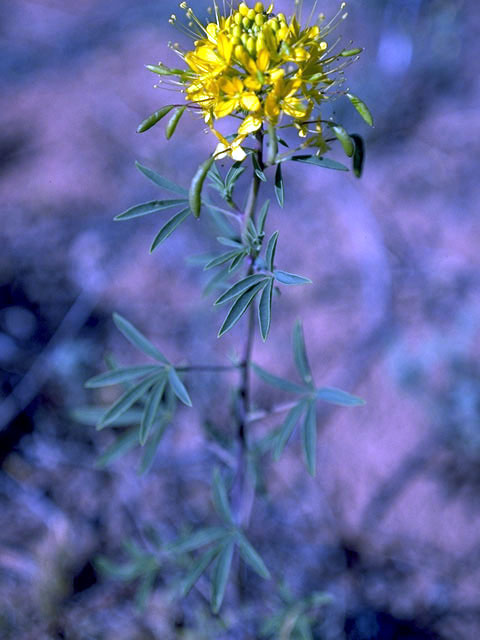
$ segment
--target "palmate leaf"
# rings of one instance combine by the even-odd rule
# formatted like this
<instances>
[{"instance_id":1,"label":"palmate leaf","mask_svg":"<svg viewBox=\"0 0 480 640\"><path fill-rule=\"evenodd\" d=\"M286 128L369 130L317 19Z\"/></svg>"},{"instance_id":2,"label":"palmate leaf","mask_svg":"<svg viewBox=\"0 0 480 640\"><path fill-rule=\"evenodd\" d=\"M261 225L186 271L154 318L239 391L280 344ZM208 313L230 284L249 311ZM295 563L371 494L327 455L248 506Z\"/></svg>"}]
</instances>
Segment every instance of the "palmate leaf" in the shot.
<instances>
[{"instance_id":1,"label":"palmate leaf","mask_svg":"<svg viewBox=\"0 0 480 640\"><path fill-rule=\"evenodd\" d=\"M287 380L286 380L268 372L259 366L253 363L252 367L255 372L262 380L268 384L277 388L283 391L291 393L297 393L304 394L309 391L309 389Z\"/></svg>"},{"instance_id":2,"label":"palmate leaf","mask_svg":"<svg viewBox=\"0 0 480 640\"><path fill-rule=\"evenodd\" d=\"M221 607L223 601L230 572L235 544L234 543L233 539L223 544L215 563L212 582L211 604L213 613L217 614Z\"/></svg>"},{"instance_id":3,"label":"palmate leaf","mask_svg":"<svg viewBox=\"0 0 480 640\"><path fill-rule=\"evenodd\" d=\"M297 321L294 328L293 337L293 342L294 360L299 373L304 382L310 386L312 386L313 377L307 356L303 331L302 325L300 321Z\"/></svg>"},{"instance_id":4,"label":"palmate leaf","mask_svg":"<svg viewBox=\"0 0 480 640\"><path fill-rule=\"evenodd\" d=\"M316 412L316 405L313 401L308 403L307 409L301 431L302 435L302 445L307 468L311 476L315 476L316 470L316 451L317 435Z\"/></svg>"},{"instance_id":5,"label":"palmate leaf","mask_svg":"<svg viewBox=\"0 0 480 640\"><path fill-rule=\"evenodd\" d=\"M259 322L261 335L264 342L267 340L271 324L273 289L274 287L272 278L270 278L263 290L260 298L258 310Z\"/></svg>"},{"instance_id":6,"label":"palmate leaf","mask_svg":"<svg viewBox=\"0 0 480 640\"><path fill-rule=\"evenodd\" d=\"M137 348L147 355L165 364L169 364L169 362L166 358L146 337L127 320L118 313L114 313L113 316L114 323L127 340L128 340Z\"/></svg>"},{"instance_id":7,"label":"palmate leaf","mask_svg":"<svg viewBox=\"0 0 480 640\"><path fill-rule=\"evenodd\" d=\"M150 254L162 243L175 231L177 227L187 219L190 214L190 209L191 208L187 207L168 220L165 224L160 230L155 237L152 244L150 250Z\"/></svg>"},{"instance_id":8,"label":"palmate leaf","mask_svg":"<svg viewBox=\"0 0 480 640\"><path fill-rule=\"evenodd\" d=\"M147 440L151 429L158 416L160 405L164 392L167 380L167 376L165 373L151 390L148 396L144 411L142 417L140 428L139 437L140 444L143 446Z\"/></svg>"},{"instance_id":9,"label":"palmate leaf","mask_svg":"<svg viewBox=\"0 0 480 640\"><path fill-rule=\"evenodd\" d=\"M240 319L253 301L256 296L263 288L268 280L269 279L264 279L264 280L255 285L239 296L231 308L220 329L218 335L219 338L232 328Z\"/></svg>"},{"instance_id":10,"label":"palmate leaf","mask_svg":"<svg viewBox=\"0 0 480 640\"><path fill-rule=\"evenodd\" d=\"M137 161L135 164L137 169L151 181L158 186L169 191L174 192L186 197L188 196L187 190L179 185L160 175L152 169L146 167Z\"/></svg>"},{"instance_id":11,"label":"palmate leaf","mask_svg":"<svg viewBox=\"0 0 480 640\"><path fill-rule=\"evenodd\" d=\"M186 203L187 199L173 199L169 200L156 200L136 205L115 216L114 221L122 221L132 219L151 214Z\"/></svg>"}]
</instances>

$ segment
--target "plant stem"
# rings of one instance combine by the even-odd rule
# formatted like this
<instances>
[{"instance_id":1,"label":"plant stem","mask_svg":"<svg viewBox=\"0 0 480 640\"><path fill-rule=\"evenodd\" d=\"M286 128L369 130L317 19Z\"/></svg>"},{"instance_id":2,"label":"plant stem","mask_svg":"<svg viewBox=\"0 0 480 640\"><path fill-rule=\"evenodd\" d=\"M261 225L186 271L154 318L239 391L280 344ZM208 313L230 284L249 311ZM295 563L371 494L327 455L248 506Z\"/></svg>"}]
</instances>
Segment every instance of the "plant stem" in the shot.
<instances>
[{"instance_id":1,"label":"plant stem","mask_svg":"<svg viewBox=\"0 0 480 640\"><path fill-rule=\"evenodd\" d=\"M232 497L234 509L239 527L248 528L254 493L253 483L248 478L247 462L248 440L247 428L251 397L251 382L250 373L255 331L255 305L251 304L248 313L248 321L246 339L244 347L240 385L238 392L237 421L238 461L236 476L232 490ZM251 219L254 223L256 207L260 185L260 179L253 170L252 181L244 214L243 227L244 234ZM258 146L256 152L259 166L263 168L263 132L259 132L256 137ZM246 276L251 275L254 270L255 257L250 256Z\"/></svg>"},{"instance_id":2,"label":"plant stem","mask_svg":"<svg viewBox=\"0 0 480 640\"><path fill-rule=\"evenodd\" d=\"M243 368L243 364L239 364L235 365L191 365L181 366L175 367L176 371L187 372L195 371L198 372L212 372L229 371L236 370L240 368Z\"/></svg>"}]
</instances>

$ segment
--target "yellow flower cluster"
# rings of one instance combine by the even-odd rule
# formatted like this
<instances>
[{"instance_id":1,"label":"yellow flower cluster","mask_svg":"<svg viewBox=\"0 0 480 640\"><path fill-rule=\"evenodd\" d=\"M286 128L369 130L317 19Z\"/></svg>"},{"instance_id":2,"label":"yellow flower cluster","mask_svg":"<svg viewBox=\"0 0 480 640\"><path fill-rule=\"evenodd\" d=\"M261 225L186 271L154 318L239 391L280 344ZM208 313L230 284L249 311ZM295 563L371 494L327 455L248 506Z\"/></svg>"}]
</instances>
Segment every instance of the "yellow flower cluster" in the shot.
<instances>
[{"instance_id":1,"label":"yellow flower cluster","mask_svg":"<svg viewBox=\"0 0 480 640\"><path fill-rule=\"evenodd\" d=\"M259 1L251 9L244 1L227 16L221 14L215 1L215 20L204 26L184 1L180 6L185 10L190 23L190 33L195 39L193 51L185 52L176 49L190 69L182 73L175 71L184 87L187 101L191 107L200 109L206 122L220 141L216 151L219 157L226 153L236 160L243 160L246 154L241 146L247 136L258 131L264 123L277 127L283 115L291 118L290 124L296 127L300 136L307 137L310 130L315 135L305 140L305 145L322 145L320 116L311 120L313 110L331 96L331 89L342 81L341 70L345 63L332 68L332 64L340 58L354 56L362 51L358 49L333 53L324 38L345 15L343 2L337 15L329 24L323 25L324 16L319 17L319 23L302 29L296 15L289 20L281 13L275 15L273 3L266 7ZM215 128L215 121L230 115L239 117L242 121L231 143ZM308 127L312 122L316 127L312 130ZM170 21L177 22L173 15Z\"/></svg>"}]
</instances>

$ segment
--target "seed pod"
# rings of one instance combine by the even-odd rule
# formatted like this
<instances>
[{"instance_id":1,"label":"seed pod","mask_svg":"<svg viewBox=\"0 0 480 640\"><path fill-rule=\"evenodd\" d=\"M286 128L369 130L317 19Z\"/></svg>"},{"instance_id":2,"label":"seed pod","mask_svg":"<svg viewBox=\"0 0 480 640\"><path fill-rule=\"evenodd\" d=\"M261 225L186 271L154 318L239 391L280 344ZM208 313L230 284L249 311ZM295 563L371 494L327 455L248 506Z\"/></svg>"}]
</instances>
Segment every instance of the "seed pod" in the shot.
<instances>
[{"instance_id":1,"label":"seed pod","mask_svg":"<svg viewBox=\"0 0 480 640\"><path fill-rule=\"evenodd\" d=\"M353 156L353 169L354 175L358 178L360 178L362 174L365 160L365 145L363 139L360 135L356 134L350 134L355 146L355 150Z\"/></svg>"},{"instance_id":2,"label":"seed pod","mask_svg":"<svg viewBox=\"0 0 480 640\"><path fill-rule=\"evenodd\" d=\"M176 109L169 121L167 125L165 133L166 133L166 138L169 139L172 137L176 129L177 125L179 121L186 109L186 105Z\"/></svg>"},{"instance_id":3,"label":"seed pod","mask_svg":"<svg viewBox=\"0 0 480 640\"><path fill-rule=\"evenodd\" d=\"M214 157L212 156L199 166L191 182L189 193L189 206L195 218L199 218L201 210L201 194L204 182L209 171L214 161Z\"/></svg>"},{"instance_id":4,"label":"seed pod","mask_svg":"<svg viewBox=\"0 0 480 640\"><path fill-rule=\"evenodd\" d=\"M146 131L152 127L156 124L176 106L174 105L168 105L157 111L152 114L141 123L137 128L137 133L142 133Z\"/></svg>"},{"instance_id":5,"label":"seed pod","mask_svg":"<svg viewBox=\"0 0 480 640\"><path fill-rule=\"evenodd\" d=\"M345 152L348 157L352 157L354 153L354 149L355 145L351 138L347 132L342 126L338 125L332 125L331 127L335 135L340 142Z\"/></svg>"}]
</instances>

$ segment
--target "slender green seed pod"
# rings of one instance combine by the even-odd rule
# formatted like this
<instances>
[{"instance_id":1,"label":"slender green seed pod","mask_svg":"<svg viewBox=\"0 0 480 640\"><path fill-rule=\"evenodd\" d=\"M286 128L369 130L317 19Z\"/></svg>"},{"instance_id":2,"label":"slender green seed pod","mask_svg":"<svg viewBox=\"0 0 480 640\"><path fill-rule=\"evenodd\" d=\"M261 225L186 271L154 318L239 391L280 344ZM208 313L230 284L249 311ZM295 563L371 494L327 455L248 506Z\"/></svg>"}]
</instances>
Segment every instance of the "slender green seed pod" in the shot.
<instances>
[{"instance_id":1,"label":"slender green seed pod","mask_svg":"<svg viewBox=\"0 0 480 640\"><path fill-rule=\"evenodd\" d=\"M339 54L343 57L348 57L357 55L361 53L362 53L363 49L361 48L355 48L353 49L348 50L344 50Z\"/></svg>"},{"instance_id":2,"label":"slender green seed pod","mask_svg":"<svg viewBox=\"0 0 480 640\"><path fill-rule=\"evenodd\" d=\"M157 111L152 114L141 123L137 128L137 133L142 133L148 130L156 124L176 106L174 105L168 105Z\"/></svg>"},{"instance_id":3,"label":"slender green seed pod","mask_svg":"<svg viewBox=\"0 0 480 640\"><path fill-rule=\"evenodd\" d=\"M199 218L201 210L201 194L204 182L209 171L214 161L214 157L212 156L199 166L191 182L189 193L189 206L195 218Z\"/></svg>"},{"instance_id":4,"label":"slender green seed pod","mask_svg":"<svg viewBox=\"0 0 480 640\"><path fill-rule=\"evenodd\" d=\"M356 134L351 134L351 137L354 143L355 149L353 157L353 169L354 175L358 178L360 178L362 174L365 160L365 145L363 139L360 135Z\"/></svg>"},{"instance_id":5,"label":"slender green seed pod","mask_svg":"<svg viewBox=\"0 0 480 640\"><path fill-rule=\"evenodd\" d=\"M167 125L165 133L166 133L166 138L169 139L173 136L179 121L186 109L186 104L185 106L179 107L175 110Z\"/></svg>"},{"instance_id":6,"label":"slender green seed pod","mask_svg":"<svg viewBox=\"0 0 480 640\"><path fill-rule=\"evenodd\" d=\"M335 135L340 142L342 146L344 151L348 157L352 157L354 153L355 146L353 140L347 132L342 126L338 125L332 125L331 127Z\"/></svg>"}]
</instances>

